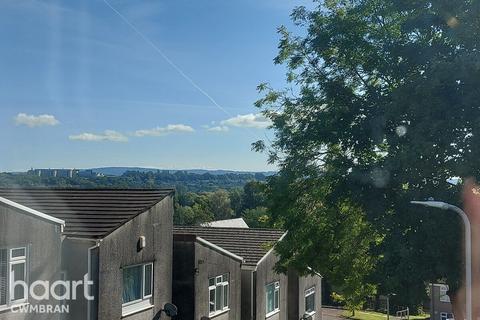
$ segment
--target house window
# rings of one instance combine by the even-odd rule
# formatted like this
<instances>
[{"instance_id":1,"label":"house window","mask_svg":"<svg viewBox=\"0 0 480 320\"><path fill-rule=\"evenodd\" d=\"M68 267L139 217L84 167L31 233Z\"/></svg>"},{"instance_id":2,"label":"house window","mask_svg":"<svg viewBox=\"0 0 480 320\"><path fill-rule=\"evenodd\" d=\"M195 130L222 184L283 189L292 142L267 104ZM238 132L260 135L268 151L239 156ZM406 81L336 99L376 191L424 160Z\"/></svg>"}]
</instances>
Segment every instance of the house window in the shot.
<instances>
[{"instance_id":1,"label":"house window","mask_svg":"<svg viewBox=\"0 0 480 320\"><path fill-rule=\"evenodd\" d=\"M441 320L454 320L454 317L452 313L447 313L443 312L439 315L441 315Z\"/></svg>"},{"instance_id":2,"label":"house window","mask_svg":"<svg viewBox=\"0 0 480 320\"><path fill-rule=\"evenodd\" d=\"M21 283L27 284L27 251L26 247L19 247L21 248L0 249L0 307L8 307L17 304L26 302L28 293L25 287Z\"/></svg>"},{"instance_id":3,"label":"house window","mask_svg":"<svg viewBox=\"0 0 480 320\"><path fill-rule=\"evenodd\" d=\"M307 289L305 292L305 312L309 315L310 315L314 314L316 310L315 307L315 287L314 287Z\"/></svg>"},{"instance_id":4,"label":"house window","mask_svg":"<svg viewBox=\"0 0 480 320\"><path fill-rule=\"evenodd\" d=\"M280 283L277 281L266 285L266 317L268 317L278 312L279 312L279 297Z\"/></svg>"},{"instance_id":5,"label":"house window","mask_svg":"<svg viewBox=\"0 0 480 320\"><path fill-rule=\"evenodd\" d=\"M450 298L447 293L448 293L449 287L448 285L440 285L439 288L440 302L449 303L450 303Z\"/></svg>"},{"instance_id":6,"label":"house window","mask_svg":"<svg viewBox=\"0 0 480 320\"><path fill-rule=\"evenodd\" d=\"M211 316L217 313L225 311L229 309L229 274L225 274L220 276L209 278L209 312Z\"/></svg>"},{"instance_id":7,"label":"house window","mask_svg":"<svg viewBox=\"0 0 480 320\"><path fill-rule=\"evenodd\" d=\"M144 310L152 306L153 282L153 264L151 263L146 264L131 266L123 268L123 295L122 314L123 316Z\"/></svg>"}]
</instances>

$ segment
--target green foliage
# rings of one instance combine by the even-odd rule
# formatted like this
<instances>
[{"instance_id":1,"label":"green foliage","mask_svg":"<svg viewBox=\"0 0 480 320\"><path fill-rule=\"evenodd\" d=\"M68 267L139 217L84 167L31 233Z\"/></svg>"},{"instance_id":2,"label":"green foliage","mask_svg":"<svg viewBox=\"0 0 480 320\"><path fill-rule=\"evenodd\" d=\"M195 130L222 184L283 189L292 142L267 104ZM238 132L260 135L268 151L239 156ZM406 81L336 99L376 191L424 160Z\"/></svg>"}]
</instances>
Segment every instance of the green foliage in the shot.
<instances>
[{"instance_id":1,"label":"green foliage","mask_svg":"<svg viewBox=\"0 0 480 320\"><path fill-rule=\"evenodd\" d=\"M271 227L270 222L270 217L268 213L267 208L263 207L256 207L258 208L251 209L247 209L243 212L242 216L249 227L254 228L266 228Z\"/></svg>"},{"instance_id":2,"label":"green foliage","mask_svg":"<svg viewBox=\"0 0 480 320\"><path fill-rule=\"evenodd\" d=\"M180 171L173 172L160 170L155 172L142 172L132 171L126 172L121 176L88 177L76 176L72 178L62 177L40 177L33 175L22 173L20 174L0 173L0 187L47 187L70 188L150 188L175 187L181 191L202 192L208 192L220 189L232 190L242 188L248 182L253 180L260 181L265 181L266 177L260 173L253 174L247 173L237 173L213 174L209 173L199 174Z\"/></svg>"},{"instance_id":3,"label":"green foliage","mask_svg":"<svg viewBox=\"0 0 480 320\"><path fill-rule=\"evenodd\" d=\"M409 205L409 200L433 197L452 202L458 202L458 190L445 182L450 176L479 176L480 111L478 107L480 79L480 56L477 48L480 38L479 3L465 0L413 1L380 0L320 1L316 10L296 9L292 15L295 22L307 31L301 38L280 27L279 53L275 61L288 67L287 79L293 88L277 91L264 84L258 87L265 94L256 104L273 123L275 138L268 150L270 162L279 164L280 174L269 182L269 206L275 221L280 221L290 232L281 250L282 264L291 264L302 270L314 266L337 286L343 286L342 294L354 304L360 303L356 296L375 291L369 285L377 286L379 293L397 292L396 302L414 310L426 299L424 282L446 278L451 288L457 288L460 280L460 222L450 213L415 208ZM254 150L266 150L265 143L258 142L253 145Z\"/></svg>"}]
</instances>

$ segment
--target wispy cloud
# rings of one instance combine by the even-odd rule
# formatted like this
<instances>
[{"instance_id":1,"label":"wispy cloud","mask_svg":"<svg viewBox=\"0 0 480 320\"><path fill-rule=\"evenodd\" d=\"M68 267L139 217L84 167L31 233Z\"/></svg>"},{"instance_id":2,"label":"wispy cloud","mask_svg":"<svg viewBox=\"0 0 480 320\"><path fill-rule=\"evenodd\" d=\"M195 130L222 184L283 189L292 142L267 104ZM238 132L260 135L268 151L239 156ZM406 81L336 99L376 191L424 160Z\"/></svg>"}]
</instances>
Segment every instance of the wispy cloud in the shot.
<instances>
[{"instance_id":1,"label":"wispy cloud","mask_svg":"<svg viewBox=\"0 0 480 320\"><path fill-rule=\"evenodd\" d=\"M113 130L105 130L103 134L86 133L82 133L77 135L70 135L69 138L71 140L81 141L96 142L108 141L115 142L127 142L128 138L124 135L123 134Z\"/></svg>"},{"instance_id":2,"label":"wispy cloud","mask_svg":"<svg viewBox=\"0 0 480 320\"><path fill-rule=\"evenodd\" d=\"M213 126L215 127L211 127L207 128L207 131L212 132L227 132L229 131L229 127L227 126Z\"/></svg>"},{"instance_id":3,"label":"wispy cloud","mask_svg":"<svg viewBox=\"0 0 480 320\"><path fill-rule=\"evenodd\" d=\"M164 127L158 127L150 129L144 129L135 131L134 136L139 137L151 136L155 137L164 136L175 133L190 133L195 131L192 127L187 125L181 124L170 124Z\"/></svg>"},{"instance_id":4,"label":"wispy cloud","mask_svg":"<svg viewBox=\"0 0 480 320\"><path fill-rule=\"evenodd\" d=\"M255 114L251 113L250 114L240 115L222 121L219 123L223 126L228 126L250 128L265 129L271 125L271 121L263 115L259 113Z\"/></svg>"},{"instance_id":5,"label":"wispy cloud","mask_svg":"<svg viewBox=\"0 0 480 320\"><path fill-rule=\"evenodd\" d=\"M60 122L52 115L45 114L39 115L29 115L24 113L20 113L14 117L14 122L15 120L16 125L25 125L31 128L35 127L48 126L54 126L59 124Z\"/></svg>"}]
</instances>

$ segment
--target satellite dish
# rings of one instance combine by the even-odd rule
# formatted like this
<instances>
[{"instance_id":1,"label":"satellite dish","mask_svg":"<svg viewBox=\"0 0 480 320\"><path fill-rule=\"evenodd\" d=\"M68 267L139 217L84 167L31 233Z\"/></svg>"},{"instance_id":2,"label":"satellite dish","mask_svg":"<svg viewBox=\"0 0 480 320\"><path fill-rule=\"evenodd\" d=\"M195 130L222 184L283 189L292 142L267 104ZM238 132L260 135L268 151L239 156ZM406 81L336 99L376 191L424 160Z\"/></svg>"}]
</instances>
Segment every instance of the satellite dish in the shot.
<instances>
[{"instance_id":1,"label":"satellite dish","mask_svg":"<svg viewBox=\"0 0 480 320\"><path fill-rule=\"evenodd\" d=\"M173 317L177 316L178 312L178 309L174 304L170 303L166 303L164 306L163 310L168 317Z\"/></svg>"}]
</instances>

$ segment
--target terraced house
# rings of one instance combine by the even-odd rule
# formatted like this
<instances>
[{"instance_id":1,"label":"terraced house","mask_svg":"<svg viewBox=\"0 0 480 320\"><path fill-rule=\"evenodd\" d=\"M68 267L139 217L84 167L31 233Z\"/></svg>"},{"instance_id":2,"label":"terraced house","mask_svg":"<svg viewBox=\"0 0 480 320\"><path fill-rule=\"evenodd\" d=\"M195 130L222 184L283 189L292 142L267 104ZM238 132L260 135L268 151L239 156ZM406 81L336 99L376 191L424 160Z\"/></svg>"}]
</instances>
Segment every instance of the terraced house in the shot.
<instances>
[{"instance_id":1,"label":"terraced house","mask_svg":"<svg viewBox=\"0 0 480 320\"><path fill-rule=\"evenodd\" d=\"M63 319L97 319L101 320L122 319L151 319L159 316L164 304L171 302L172 252L173 190L97 190L5 189L0 191L1 203L0 262L0 294L0 319L51 319L58 316L49 314L14 313L14 306L20 304L68 304L69 313L62 315ZM71 295L76 294L76 298L59 301L37 301L16 287L11 293L7 290L12 287L5 284L23 278L29 285L35 280L51 281L60 278L75 281L85 280L93 283L77 287ZM6 264L10 272L4 273Z\"/></svg>"},{"instance_id":2,"label":"terraced house","mask_svg":"<svg viewBox=\"0 0 480 320\"><path fill-rule=\"evenodd\" d=\"M264 319L279 320L308 318L313 319L321 319L321 275L302 277L292 270L285 274L278 274L273 269L278 260L273 248L276 243L282 240L285 232L280 230L218 227L175 227L174 272L174 303L184 310L182 319L189 320L211 318L226 320L243 320ZM240 286L241 295L240 313L238 309L238 293L234 290ZM239 276L238 268L242 269ZM226 287L230 290L222 289Z\"/></svg>"}]
</instances>

